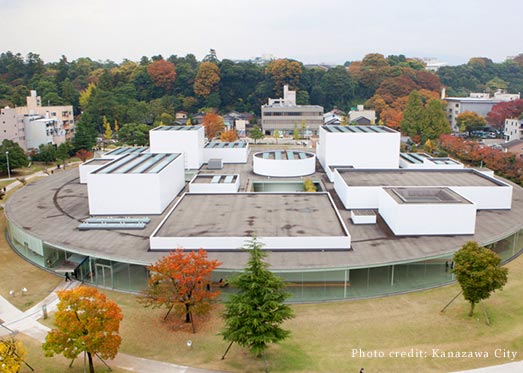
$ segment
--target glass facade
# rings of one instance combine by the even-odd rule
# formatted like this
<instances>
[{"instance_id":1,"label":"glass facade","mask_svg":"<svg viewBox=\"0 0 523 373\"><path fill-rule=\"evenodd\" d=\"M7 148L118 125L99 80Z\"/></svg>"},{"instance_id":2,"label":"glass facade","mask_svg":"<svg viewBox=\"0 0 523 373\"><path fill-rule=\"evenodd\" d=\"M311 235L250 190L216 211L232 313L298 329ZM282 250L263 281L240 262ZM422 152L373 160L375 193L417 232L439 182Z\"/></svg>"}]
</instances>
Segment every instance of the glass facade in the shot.
<instances>
[{"instance_id":1,"label":"glass facade","mask_svg":"<svg viewBox=\"0 0 523 373\"><path fill-rule=\"evenodd\" d=\"M453 254L448 254L440 257L405 263L398 263L368 268L351 268L273 271L285 281L288 290L292 295L289 302L316 302L381 296L430 288L452 282L454 278L451 272ZM145 266L100 258L83 256L46 243L7 221L8 239L13 248L32 262L51 271L62 273L67 270L75 273L78 279L93 285L122 291L138 292L145 288L148 274ZM499 254L505 262L516 256L523 248L523 230L521 230L486 245L486 246ZM217 269L213 274L212 280L217 284L226 284L228 279L236 273L231 270ZM224 293L234 291L228 287L221 286Z\"/></svg>"}]
</instances>

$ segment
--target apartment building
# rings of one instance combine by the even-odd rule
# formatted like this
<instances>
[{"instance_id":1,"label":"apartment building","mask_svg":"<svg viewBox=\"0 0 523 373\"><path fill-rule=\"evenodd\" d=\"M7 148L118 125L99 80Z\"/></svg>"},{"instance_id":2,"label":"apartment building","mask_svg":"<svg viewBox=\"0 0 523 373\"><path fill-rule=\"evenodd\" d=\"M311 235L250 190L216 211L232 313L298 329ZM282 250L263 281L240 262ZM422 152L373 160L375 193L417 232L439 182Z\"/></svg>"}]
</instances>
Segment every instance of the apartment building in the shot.
<instances>
[{"instance_id":1,"label":"apartment building","mask_svg":"<svg viewBox=\"0 0 523 373\"><path fill-rule=\"evenodd\" d=\"M296 105L296 91L291 91L286 84L284 85L284 98L273 99L269 98L268 104L262 106L262 128L265 133L269 135L274 134L275 131L279 131L282 134L292 134L296 127L305 135L317 135L320 125L323 125L323 117L324 111L322 106L314 105Z\"/></svg>"}]
</instances>

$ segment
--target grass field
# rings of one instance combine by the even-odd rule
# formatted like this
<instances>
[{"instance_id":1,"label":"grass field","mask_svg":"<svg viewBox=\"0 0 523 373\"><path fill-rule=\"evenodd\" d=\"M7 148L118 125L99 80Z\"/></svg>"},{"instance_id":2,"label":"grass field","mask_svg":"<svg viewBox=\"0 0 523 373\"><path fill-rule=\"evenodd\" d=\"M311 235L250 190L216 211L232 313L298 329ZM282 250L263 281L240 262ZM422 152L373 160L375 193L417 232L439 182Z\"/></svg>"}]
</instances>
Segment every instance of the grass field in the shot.
<instances>
[{"instance_id":1,"label":"grass field","mask_svg":"<svg viewBox=\"0 0 523 373\"><path fill-rule=\"evenodd\" d=\"M267 365L271 372L358 372L362 366L368 372L436 372L462 370L511 362L508 356L495 357L495 353L517 352L515 361L523 359L523 298L520 293L523 286L523 256L508 264L509 280L504 290L496 293L484 303L492 325L485 325L481 304L472 318L467 317L469 306L460 296L444 313L439 312L459 291L459 287L454 285L413 293L375 299L303 305L293 305L296 317L283 325L292 332L291 337L279 345L271 346L267 354ZM222 326L220 305L206 320L197 320L197 334L191 334L189 326L171 315L166 323L162 320L166 310L143 309L136 301L136 297L129 294L105 291L108 296L119 304L124 314L121 330L123 341L119 351L141 357L197 367L236 372L259 372L265 369L264 361L250 356L243 348L233 345L225 360L220 359L228 345L218 334ZM26 309L46 296L62 279L37 268L23 260L9 248L2 233L0 240L0 293L21 309ZM37 366L39 372L54 372L58 371L83 372L81 361L77 361L72 369L67 368L69 361L60 357L44 358L39 343L20 335L29 350L28 363ZM442 357L443 352L481 353L484 357ZM27 296L8 297L10 288L18 292L24 286L30 290ZM0 215L0 230L5 231L5 217ZM414 354L414 357L401 356L401 352ZM187 340L193 340L192 348L187 347Z\"/></svg>"},{"instance_id":2,"label":"grass field","mask_svg":"<svg viewBox=\"0 0 523 373\"><path fill-rule=\"evenodd\" d=\"M6 240L5 233L5 216L2 210L0 213L0 263L1 268L0 285L0 294L21 310L26 310L46 297L58 284L62 278L40 269L26 261L13 251ZM21 290L24 287L28 289L27 295L21 296ZM9 295L9 290L14 290L16 295L13 297Z\"/></svg>"},{"instance_id":3,"label":"grass field","mask_svg":"<svg viewBox=\"0 0 523 373\"><path fill-rule=\"evenodd\" d=\"M296 317L284 326L292 331L291 337L280 345L272 346L267 353L268 368L274 372L357 372L363 366L367 372L438 372L468 369L511 362L510 358L498 358L493 355L496 349L517 352L516 360L521 360L523 352L523 300L520 295L523 284L523 256L509 264L509 282L503 291L496 293L485 303L492 325L486 325L479 306L473 318L466 316L470 306L460 297L443 314L439 312L460 289L455 285L419 292L377 299L304 305L293 305ZM218 334L222 325L220 317L221 307L217 308L207 320L197 320L197 334L191 334L189 326L170 316L167 322L162 321L165 310L155 310L140 308L133 295L106 291L107 295L119 304L125 316L120 329L123 340L120 351L147 358L204 368L240 372L257 372L265 370L263 360L253 358L243 349L234 344L224 361L220 359L227 346ZM459 351L486 353L489 357L473 358L457 358L441 357L442 352ZM412 352L419 357L401 357L401 353ZM187 348L186 342L190 339L193 343L192 348Z\"/></svg>"}]
</instances>

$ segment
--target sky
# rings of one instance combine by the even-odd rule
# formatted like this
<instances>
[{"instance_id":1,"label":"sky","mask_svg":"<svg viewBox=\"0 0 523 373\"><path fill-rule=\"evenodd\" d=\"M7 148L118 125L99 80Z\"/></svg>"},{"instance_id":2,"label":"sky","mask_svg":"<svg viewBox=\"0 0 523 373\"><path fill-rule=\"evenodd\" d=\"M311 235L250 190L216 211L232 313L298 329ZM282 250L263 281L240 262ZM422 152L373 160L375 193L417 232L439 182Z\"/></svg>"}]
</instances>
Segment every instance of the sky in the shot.
<instances>
[{"instance_id":1,"label":"sky","mask_svg":"<svg viewBox=\"0 0 523 373\"><path fill-rule=\"evenodd\" d=\"M278 58L293 58L305 63L342 64L346 61L361 60L367 53L403 54L409 57L431 57L453 65L465 63L472 57L486 57L501 63L506 57L523 53L523 39L521 30L522 0L313 0L146 0L0 0L0 52L38 53L45 62L58 61L63 54L70 60L82 57L119 62L126 58L137 62L142 56L162 55L166 58L171 55L184 56L190 52L200 60L213 48L219 59L248 59L268 54Z\"/></svg>"}]
</instances>

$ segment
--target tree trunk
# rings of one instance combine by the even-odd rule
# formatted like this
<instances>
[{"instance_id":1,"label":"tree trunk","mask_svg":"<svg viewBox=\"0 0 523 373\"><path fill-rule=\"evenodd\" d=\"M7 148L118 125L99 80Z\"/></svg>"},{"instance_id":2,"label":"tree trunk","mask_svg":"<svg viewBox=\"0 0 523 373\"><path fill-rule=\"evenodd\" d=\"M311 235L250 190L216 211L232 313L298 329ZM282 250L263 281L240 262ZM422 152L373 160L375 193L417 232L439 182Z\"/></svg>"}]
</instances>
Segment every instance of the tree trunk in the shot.
<instances>
[{"instance_id":1,"label":"tree trunk","mask_svg":"<svg viewBox=\"0 0 523 373\"><path fill-rule=\"evenodd\" d=\"M475 303L473 302L471 302L471 307L470 311L468 315L470 317L472 317L474 312L475 307Z\"/></svg>"},{"instance_id":2,"label":"tree trunk","mask_svg":"<svg viewBox=\"0 0 523 373\"><path fill-rule=\"evenodd\" d=\"M88 358L89 368L89 372L91 373L95 373L94 369L93 360L91 352L87 352Z\"/></svg>"},{"instance_id":3,"label":"tree trunk","mask_svg":"<svg viewBox=\"0 0 523 373\"><path fill-rule=\"evenodd\" d=\"M185 305L186 309L186 317L185 322L187 323L191 322L190 309L189 303Z\"/></svg>"}]
</instances>

